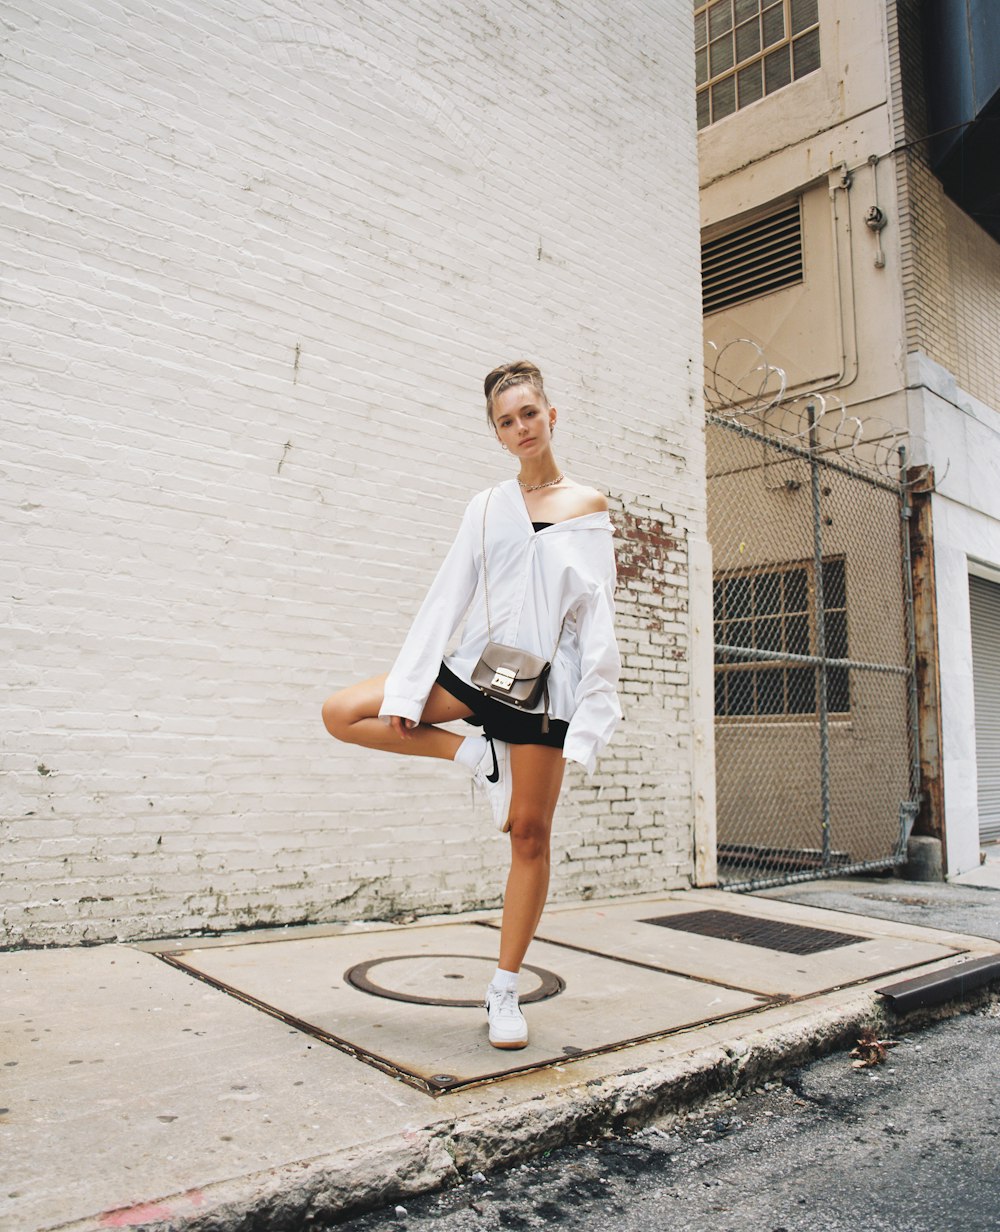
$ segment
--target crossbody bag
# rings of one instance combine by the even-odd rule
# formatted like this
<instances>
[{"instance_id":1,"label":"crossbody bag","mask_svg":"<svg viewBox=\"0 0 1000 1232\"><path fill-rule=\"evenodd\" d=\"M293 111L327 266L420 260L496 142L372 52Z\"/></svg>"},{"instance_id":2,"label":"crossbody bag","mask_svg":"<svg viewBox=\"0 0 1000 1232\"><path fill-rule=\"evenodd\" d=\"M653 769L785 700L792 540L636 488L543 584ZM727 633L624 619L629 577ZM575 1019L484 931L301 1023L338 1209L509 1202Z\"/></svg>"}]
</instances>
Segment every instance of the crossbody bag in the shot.
<instances>
[{"instance_id":1,"label":"crossbody bag","mask_svg":"<svg viewBox=\"0 0 1000 1232\"><path fill-rule=\"evenodd\" d=\"M549 730L549 707L548 678L552 661L560 643L566 620L565 615L549 660L524 650L493 641L489 597L486 546L486 516L494 489L490 489L484 506L482 539L484 596L489 640L472 672L472 684L486 696L521 710L533 710L540 698L544 698L541 731L546 734Z\"/></svg>"}]
</instances>

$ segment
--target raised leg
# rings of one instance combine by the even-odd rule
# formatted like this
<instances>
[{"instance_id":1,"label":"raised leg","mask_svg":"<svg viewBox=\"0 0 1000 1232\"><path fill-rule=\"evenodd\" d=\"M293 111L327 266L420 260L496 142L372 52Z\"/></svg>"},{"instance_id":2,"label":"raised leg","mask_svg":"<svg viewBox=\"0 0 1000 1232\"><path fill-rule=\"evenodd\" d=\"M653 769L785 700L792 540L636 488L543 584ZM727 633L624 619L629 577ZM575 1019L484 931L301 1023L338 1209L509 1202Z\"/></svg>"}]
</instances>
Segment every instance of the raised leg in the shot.
<instances>
[{"instance_id":1,"label":"raised leg","mask_svg":"<svg viewBox=\"0 0 1000 1232\"><path fill-rule=\"evenodd\" d=\"M552 823L562 782L565 764L561 750L537 745L511 745L512 796L510 814L511 863L505 893L501 932L499 968L517 973L537 928L547 898L550 870L550 840Z\"/></svg>"},{"instance_id":2,"label":"raised leg","mask_svg":"<svg viewBox=\"0 0 1000 1232\"><path fill-rule=\"evenodd\" d=\"M343 742L395 753L452 760L464 737L441 729L434 725L468 717L471 712L435 682L418 725L400 734L377 716L383 702L385 674L348 687L327 699L322 710L324 726L331 735Z\"/></svg>"}]
</instances>

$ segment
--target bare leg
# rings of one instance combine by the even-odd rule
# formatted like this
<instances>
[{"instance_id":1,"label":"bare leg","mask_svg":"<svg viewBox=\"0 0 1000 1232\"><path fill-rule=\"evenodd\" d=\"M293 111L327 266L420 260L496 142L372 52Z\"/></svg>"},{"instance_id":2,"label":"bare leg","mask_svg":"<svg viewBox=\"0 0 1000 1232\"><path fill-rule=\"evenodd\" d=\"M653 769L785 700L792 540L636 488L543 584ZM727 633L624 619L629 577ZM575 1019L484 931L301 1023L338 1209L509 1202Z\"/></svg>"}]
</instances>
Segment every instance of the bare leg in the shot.
<instances>
[{"instance_id":1,"label":"bare leg","mask_svg":"<svg viewBox=\"0 0 1000 1232\"><path fill-rule=\"evenodd\" d=\"M323 721L329 733L339 740L369 748L403 754L452 760L464 737L443 730L433 725L469 717L471 712L435 682L418 725L400 736L386 723L377 717L383 701L386 673L347 688L327 699L323 707Z\"/></svg>"},{"instance_id":2,"label":"bare leg","mask_svg":"<svg viewBox=\"0 0 1000 1232\"><path fill-rule=\"evenodd\" d=\"M517 972L537 928L547 897L550 869L550 837L553 818L562 782L565 763L560 749L536 745L511 745L512 797L510 813L511 863L504 900L499 965L502 970Z\"/></svg>"}]
</instances>

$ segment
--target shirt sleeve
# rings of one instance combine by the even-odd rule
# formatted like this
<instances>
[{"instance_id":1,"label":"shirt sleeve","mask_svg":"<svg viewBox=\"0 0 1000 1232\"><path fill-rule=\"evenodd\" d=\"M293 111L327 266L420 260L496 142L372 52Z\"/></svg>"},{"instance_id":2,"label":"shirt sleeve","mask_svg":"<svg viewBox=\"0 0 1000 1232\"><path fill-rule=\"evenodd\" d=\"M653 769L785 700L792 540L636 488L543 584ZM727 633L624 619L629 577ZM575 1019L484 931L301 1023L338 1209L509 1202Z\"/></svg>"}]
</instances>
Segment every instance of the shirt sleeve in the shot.
<instances>
[{"instance_id":1,"label":"shirt sleeve","mask_svg":"<svg viewBox=\"0 0 1000 1232\"><path fill-rule=\"evenodd\" d=\"M383 703L379 712L380 717L399 716L418 722L438 673L446 646L463 618L474 596L479 576L477 549L481 536L481 513L479 503L474 501L467 506L457 534L413 622L385 683Z\"/></svg>"},{"instance_id":2,"label":"shirt sleeve","mask_svg":"<svg viewBox=\"0 0 1000 1232\"><path fill-rule=\"evenodd\" d=\"M614 627L614 596L615 576L613 551L609 546L610 564L607 577L595 586L577 608L577 634L580 651L581 676L575 695L576 708L570 721L563 752L565 759L580 762L589 774L593 773L597 757L607 744L622 716L617 692L621 663Z\"/></svg>"}]
</instances>

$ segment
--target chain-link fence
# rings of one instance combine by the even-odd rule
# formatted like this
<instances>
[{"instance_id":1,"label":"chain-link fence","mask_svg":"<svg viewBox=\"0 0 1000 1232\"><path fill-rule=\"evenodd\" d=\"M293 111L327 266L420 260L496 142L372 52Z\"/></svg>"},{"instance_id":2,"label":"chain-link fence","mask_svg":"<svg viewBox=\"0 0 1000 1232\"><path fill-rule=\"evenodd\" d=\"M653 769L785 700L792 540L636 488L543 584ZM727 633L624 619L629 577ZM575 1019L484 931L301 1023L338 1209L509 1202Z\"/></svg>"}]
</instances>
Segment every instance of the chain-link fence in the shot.
<instances>
[{"instance_id":1,"label":"chain-link fence","mask_svg":"<svg viewBox=\"0 0 1000 1232\"><path fill-rule=\"evenodd\" d=\"M814 406L804 412L802 432L775 431L751 419L710 414L707 423L709 537L714 561L717 816L719 884L731 889L753 889L800 879L887 867L902 862L917 806L919 781L905 486L842 452L823 448Z\"/></svg>"}]
</instances>

